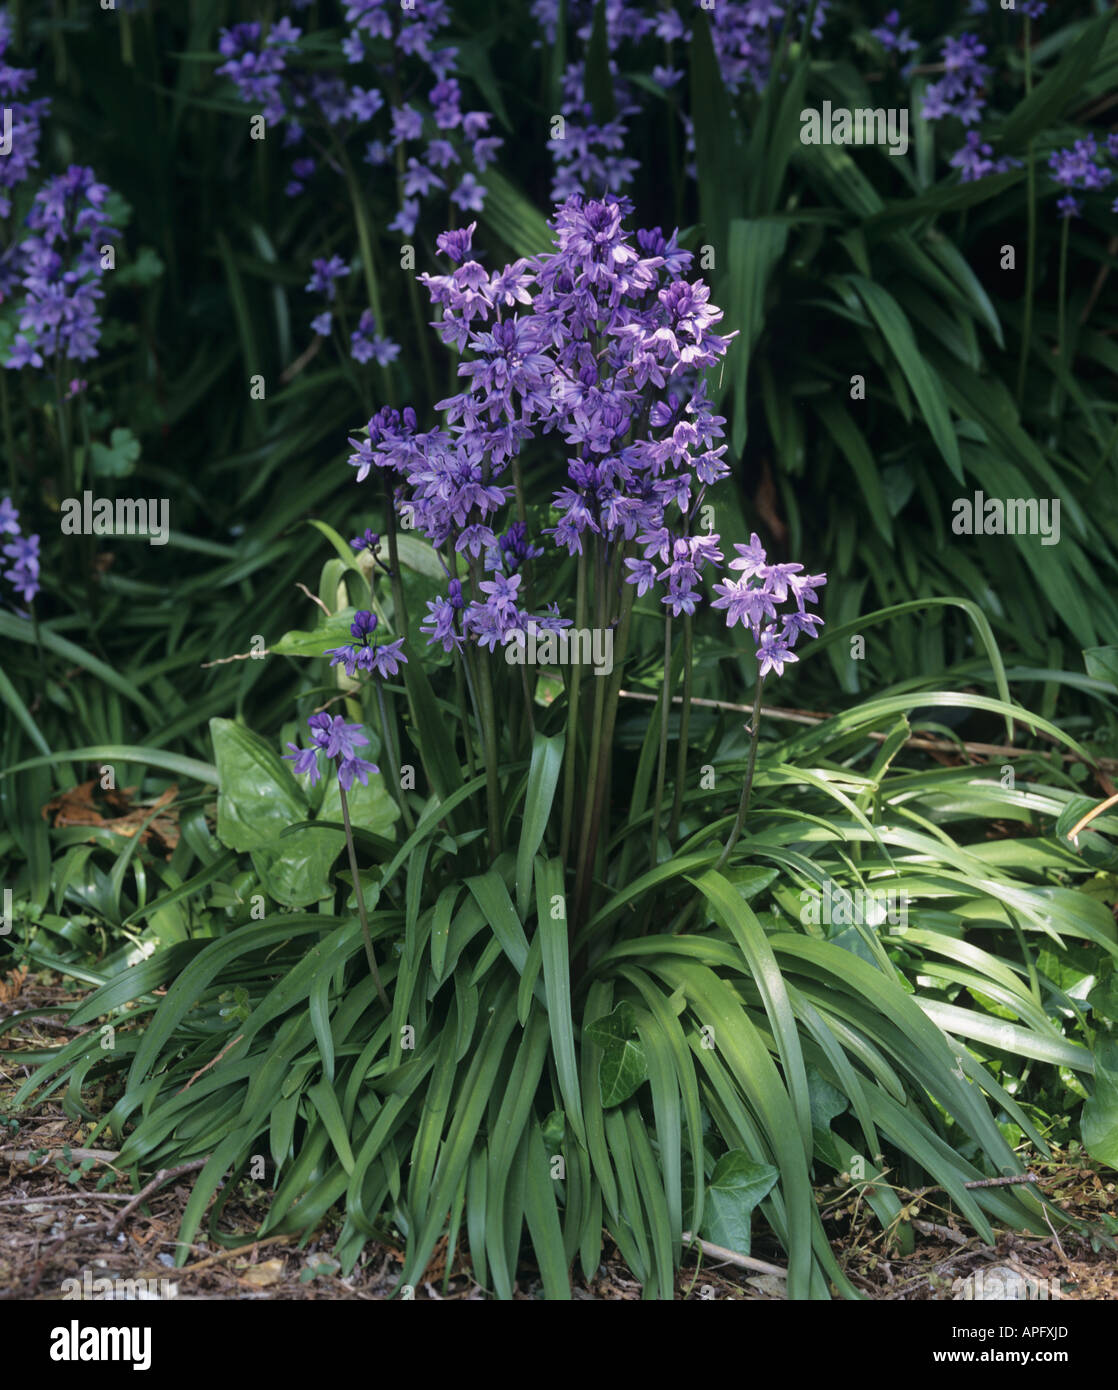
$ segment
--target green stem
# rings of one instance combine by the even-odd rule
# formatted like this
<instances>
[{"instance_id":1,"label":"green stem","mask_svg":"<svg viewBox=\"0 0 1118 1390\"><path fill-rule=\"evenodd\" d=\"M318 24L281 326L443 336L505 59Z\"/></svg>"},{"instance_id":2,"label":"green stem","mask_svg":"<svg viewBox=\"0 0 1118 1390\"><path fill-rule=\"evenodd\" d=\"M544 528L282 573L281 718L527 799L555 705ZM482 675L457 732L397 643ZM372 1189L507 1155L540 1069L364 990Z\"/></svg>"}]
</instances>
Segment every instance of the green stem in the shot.
<instances>
[{"instance_id":1,"label":"green stem","mask_svg":"<svg viewBox=\"0 0 1118 1390\"><path fill-rule=\"evenodd\" d=\"M595 678L593 717L591 727L591 743L588 767L589 779L586 791L586 804L591 813L583 816L576 867L576 924L578 909L586 897L593 856L591 842L593 808L597 803L605 691L603 678ZM607 593L601 540L595 538L595 551L596 592L595 596L596 624L599 631L605 631Z\"/></svg>"},{"instance_id":2,"label":"green stem","mask_svg":"<svg viewBox=\"0 0 1118 1390\"><path fill-rule=\"evenodd\" d=\"M491 863L501 852L500 781L499 777L497 727L491 673L486 655L479 649L478 672L478 692L484 733L483 748L486 765L488 822Z\"/></svg>"},{"instance_id":3,"label":"green stem","mask_svg":"<svg viewBox=\"0 0 1118 1390\"><path fill-rule=\"evenodd\" d=\"M393 596L394 610L393 623L397 636L408 637L408 618L403 591L398 552L395 506L387 471L382 471L382 480L385 502L385 532L388 541L390 577L390 583Z\"/></svg>"},{"instance_id":4,"label":"green stem","mask_svg":"<svg viewBox=\"0 0 1118 1390\"><path fill-rule=\"evenodd\" d=\"M5 371L0 371L0 409L8 466L9 483L13 504L16 502L17 482L15 454L15 439L10 402Z\"/></svg>"},{"instance_id":5,"label":"green stem","mask_svg":"<svg viewBox=\"0 0 1118 1390\"><path fill-rule=\"evenodd\" d=\"M352 164L340 143L336 148L343 166L358 233L358 239L361 252L362 267L371 308L379 331L383 333L385 321L382 312L378 281L376 274L371 233L360 196L360 191ZM389 404L395 404L395 395L392 377L388 367L381 368L385 389L385 397Z\"/></svg>"},{"instance_id":6,"label":"green stem","mask_svg":"<svg viewBox=\"0 0 1118 1390\"><path fill-rule=\"evenodd\" d=\"M759 727L763 682L763 677L759 675L757 680L755 697L750 728L750 747L745 781L737 815L728 842L715 866L716 871L721 869L726 863L742 832L748 810L753 782L759 736Z\"/></svg>"},{"instance_id":7,"label":"green stem","mask_svg":"<svg viewBox=\"0 0 1118 1390\"><path fill-rule=\"evenodd\" d=\"M527 510L519 455L514 455L511 463L516 502L517 517L527 530ZM534 611L534 597L532 563L530 559L525 559L523 563L524 588L525 592L524 602L528 612Z\"/></svg>"},{"instance_id":8,"label":"green stem","mask_svg":"<svg viewBox=\"0 0 1118 1390\"><path fill-rule=\"evenodd\" d=\"M686 776L689 728L691 710L693 650L693 623L691 615L687 614L684 618L683 639L684 682L678 745L676 778L669 827L669 840L674 842L678 834Z\"/></svg>"},{"instance_id":9,"label":"green stem","mask_svg":"<svg viewBox=\"0 0 1118 1390\"><path fill-rule=\"evenodd\" d=\"M571 836L576 775L576 757L578 738L578 724L581 684L581 672L577 666L572 666L568 691L568 708L565 753L564 784L560 856L565 869L567 863ZM577 571L576 600L576 629L581 630L585 627L587 596L587 557L584 551L579 557Z\"/></svg>"},{"instance_id":10,"label":"green stem","mask_svg":"<svg viewBox=\"0 0 1118 1390\"><path fill-rule=\"evenodd\" d=\"M128 67L134 66L133 41L130 16L126 8L122 8L119 15L121 60L123 64Z\"/></svg>"},{"instance_id":11,"label":"green stem","mask_svg":"<svg viewBox=\"0 0 1118 1390\"><path fill-rule=\"evenodd\" d=\"M520 677L524 699L524 705L526 720L528 754L531 755L531 750L534 739L535 728L532 697L526 664L520 666Z\"/></svg>"},{"instance_id":12,"label":"green stem","mask_svg":"<svg viewBox=\"0 0 1118 1390\"><path fill-rule=\"evenodd\" d=\"M367 959L377 993L386 1014L391 1014L391 1006L383 986L376 962L359 873L346 793L339 781L339 790L349 862Z\"/></svg>"},{"instance_id":13,"label":"green stem","mask_svg":"<svg viewBox=\"0 0 1118 1390\"><path fill-rule=\"evenodd\" d=\"M621 611L613 657L613 668L608 677L596 678L608 684L604 705L604 712L590 813L589 851L586 862L586 871L583 881L576 890L575 917L579 925L587 918L593 879L593 868L598 848L602 841L602 827L607 807L607 794L612 782L612 763L613 739L636 590L634 585L625 585L621 601Z\"/></svg>"},{"instance_id":14,"label":"green stem","mask_svg":"<svg viewBox=\"0 0 1118 1390\"><path fill-rule=\"evenodd\" d=\"M1064 218L1061 235L1058 291L1058 358L1060 365L1066 373L1071 368L1067 356L1066 321L1066 299L1067 269L1070 226L1071 218ZM1057 427L1063 410L1064 396L1063 382L1057 382L1055 420Z\"/></svg>"},{"instance_id":15,"label":"green stem","mask_svg":"<svg viewBox=\"0 0 1118 1390\"><path fill-rule=\"evenodd\" d=\"M473 752L473 740L469 722L469 712L467 706L467 693L466 682L468 678L468 670L464 676L465 660L460 651L459 660L454 663L457 702L462 714L463 729L468 776L471 781L476 774ZM471 688L469 692L469 701L474 706L476 718L476 702Z\"/></svg>"},{"instance_id":16,"label":"green stem","mask_svg":"<svg viewBox=\"0 0 1118 1390\"><path fill-rule=\"evenodd\" d=\"M404 791L400 783L400 763L394 728L388 717L382 684L379 679L374 679L377 695L381 724L381 731L390 762L393 780L393 794L400 808L409 836L414 829L414 820Z\"/></svg>"},{"instance_id":17,"label":"green stem","mask_svg":"<svg viewBox=\"0 0 1118 1390\"><path fill-rule=\"evenodd\" d=\"M416 282L413 275L408 274L408 291L411 310L415 326L416 338L418 342L424 379L430 404L434 405L437 394L433 362L430 354L428 325L423 315ZM383 333L385 328L378 322L378 330Z\"/></svg>"},{"instance_id":18,"label":"green stem","mask_svg":"<svg viewBox=\"0 0 1118 1390\"><path fill-rule=\"evenodd\" d=\"M1026 276L1024 316L1018 368L1017 397L1019 410L1023 404L1027 359L1031 341L1036 270L1037 215L1036 196L1035 156L1034 141L1030 139L1027 152L1027 231ZM1026 15L1024 29L1024 55L1026 96L1032 91L1031 46L1031 21Z\"/></svg>"},{"instance_id":19,"label":"green stem","mask_svg":"<svg viewBox=\"0 0 1118 1390\"><path fill-rule=\"evenodd\" d=\"M661 723L656 786L654 793L650 848L650 868L655 868L658 858L661 811L666 771L666 761L668 737L668 724L671 706L671 641L672 619L669 614L665 620L664 673L661 697Z\"/></svg>"}]
</instances>

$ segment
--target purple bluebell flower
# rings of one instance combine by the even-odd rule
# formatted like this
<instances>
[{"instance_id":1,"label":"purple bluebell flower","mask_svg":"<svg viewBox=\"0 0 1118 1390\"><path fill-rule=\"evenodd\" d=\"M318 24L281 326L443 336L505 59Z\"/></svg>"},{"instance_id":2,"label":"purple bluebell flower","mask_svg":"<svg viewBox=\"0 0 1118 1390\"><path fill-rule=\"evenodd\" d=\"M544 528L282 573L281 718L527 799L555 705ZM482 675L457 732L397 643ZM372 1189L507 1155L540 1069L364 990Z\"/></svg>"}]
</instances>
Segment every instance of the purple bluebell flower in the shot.
<instances>
[{"instance_id":1,"label":"purple bluebell flower","mask_svg":"<svg viewBox=\"0 0 1118 1390\"><path fill-rule=\"evenodd\" d=\"M884 15L881 26L870 31L872 36L878 40L887 51L903 54L916 51L920 46L912 39L909 27L900 28L900 12L895 9Z\"/></svg>"},{"instance_id":2,"label":"purple bluebell flower","mask_svg":"<svg viewBox=\"0 0 1118 1390\"><path fill-rule=\"evenodd\" d=\"M11 147L0 161L0 219L7 219L12 212L11 197L12 191L27 180L32 170L37 169L42 120L50 111L51 102L48 97L30 101L20 100L36 77L36 70L19 68L9 64L7 54L12 39L12 26L6 12L0 12L0 99L5 110L11 113ZM18 278L18 261L0 276L0 304L7 298L9 288Z\"/></svg>"},{"instance_id":3,"label":"purple bluebell flower","mask_svg":"<svg viewBox=\"0 0 1118 1390\"><path fill-rule=\"evenodd\" d=\"M322 752L335 763L341 787L348 791L356 780L367 786L369 775L380 771L376 765L360 757L356 750L370 742L360 725L346 723L341 717L321 713L309 716L308 723L312 742L309 747L301 749L294 743L287 742L291 753L283 755L285 759L293 762L295 774L308 775L312 784L318 781L321 775L317 754Z\"/></svg>"},{"instance_id":4,"label":"purple bluebell flower","mask_svg":"<svg viewBox=\"0 0 1118 1390\"><path fill-rule=\"evenodd\" d=\"M30 602L39 591L40 563L39 549L40 539L38 535L23 536L17 532L11 542L3 546L2 554L14 563L3 573L25 602Z\"/></svg>"},{"instance_id":5,"label":"purple bluebell flower","mask_svg":"<svg viewBox=\"0 0 1118 1390\"><path fill-rule=\"evenodd\" d=\"M97 181L92 169L72 164L64 173L46 181L34 199L26 224L32 233L19 244L21 279L25 295L19 310L18 333L5 366L14 369L29 366L41 369L46 359L61 353L66 361L85 361L97 356L101 325L96 302L103 298L101 244L121 234L107 222L103 209L110 190Z\"/></svg>"},{"instance_id":6,"label":"purple bluebell flower","mask_svg":"<svg viewBox=\"0 0 1118 1390\"><path fill-rule=\"evenodd\" d=\"M1052 180L1064 189L1065 193L1057 202L1057 209L1061 217L1065 219L1081 215L1081 203L1072 191L1095 192L1107 187L1113 179L1113 170L1097 161L1109 154L1113 159L1118 153L1118 139L1108 135L1105 153L1100 150L1094 135L1089 133L1085 137L1074 142L1071 148L1052 152L1049 159Z\"/></svg>"},{"instance_id":7,"label":"purple bluebell flower","mask_svg":"<svg viewBox=\"0 0 1118 1390\"><path fill-rule=\"evenodd\" d=\"M817 590L826 584L826 575L807 575L799 563L770 564L759 537L753 532L748 545L736 544L737 557L729 562L729 568L738 572L738 579L715 583L716 598L711 606L725 611L727 625L732 627L739 623L749 631L754 639L761 678L775 671L778 676L783 674L784 665L799 660L792 651L800 635L817 636L815 629L823 624L818 615L806 612L805 605L817 603ZM782 613L779 608L791 598L796 609Z\"/></svg>"},{"instance_id":8,"label":"purple bluebell flower","mask_svg":"<svg viewBox=\"0 0 1118 1390\"><path fill-rule=\"evenodd\" d=\"M380 545L380 536L367 528L362 535L350 539L350 547L359 552L367 549L376 554Z\"/></svg>"},{"instance_id":9,"label":"purple bluebell flower","mask_svg":"<svg viewBox=\"0 0 1118 1390\"><path fill-rule=\"evenodd\" d=\"M423 433L392 410L370 420L367 440L351 438L359 481L377 466L404 478L408 524L470 562L470 598L464 599L460 580L451 581L449 599L431 602L421 630L450 653L466 638L492 650L546 615L522 611L521 566L541 553L519 521L503 529L496 523L513 494L507 468L526 440L543 433L560 435L568 451L568 482L552 499L557 521L543 532L560 548L577 555L591 536L614 552L635 543L647 547L642 563L622 552L617 574L645 592L662 585L661 602L677 614L692 613L701 600L703 572L722 561L717 536L691 535L693 515L706 488L728 474L722 425L696 373L717 363L733 337L716 332L722 318L702 281L685 279L692 257L657 229L632 236L623 223L632 206L624 199L584 200L575 194L555 211L555 250L490 273L469 257L472 228L439 238L439 247L457 265L449 275L419 275L440 312L439 333L465 355L458 368L464 390L435 404L446 424Z\"/></svg>"},{"instance_id":10,"label":"purple bluebell flower","mask_svg":"<svg viewBox=\"0 0 1118 1390\"><path fill-rule=\"evenodd\" d=\"M1005 172L1020 165L1021 161L1011 157L994 158L992 146L982 140L979 132L973 130L966 133L964 145L953 155L949 161L952 166L960 169L962 182L974 181L992 174Z\"/></svg>"},{"instance_id":11,"label":"purple bluebell flower","mask_svg":"<svg viewBox=\"0 0 1118 1390\"><path fill-rule=\"evenodd\" d=\"M311 278L305 288L306 292L324 295L332 303L336 295L336 281L350 274L350 268L337 254L328 258L318 258L313 260Z\"/></svg>"},{"instance_id":12,"label":"purple bluebell flower","mask_svg":"<svg viewBox=\"0 0 1118 1390\"><path fill-rule=\"evenodd\" d=\"M965 33L956 37L949 36L945 39L942 51L945 76L927 87L922 115L925 120L937 120L953 114L966 126L977 122L986 103L983 92L992 69L981 61L987 50L977 35Z\"/></svg>"},{"instance_id":13,"label":"purple bluebell flower","mask_svg":"<svg viewBox=\"0 0 1118 1390\"><path fill-rule=\"evenodd\" d=\"M351 633L355 642L333 649L329 649L323 654L331 656L331 666L344 664L348 677L352 678L359 669L385 678L396 675L400 665L407 663L407 658L402 651L403 638L387 643L377 643L375 636L378 620L374 613L364 610L357 613L351 625Z\"/></svg>"},{"instance_id":14,"label":"purple bluebell flower","mask_svg":"<svg viewBox=\"0 0 1118 1390\"><path fill-rule=\"evenodd\" d=\"M484 206L484 198L487 190L479 184L472 172L466 171L455 190L450 194L450 198L462 211L482 211Z\"/></svg>"},{"instance_id":15,"label":"purple bluebell flower","mask_svg":"<svg viewBox=\"0 0 1118 1390\"><path fill-rule=\"evenodd\" d=\"M477 225L476 221L470 223L468 227L441 233L436 237L436 248L440 253L445 255L456 264L463 262L471 252L472 244L472 237Z\"/></svg>"},{"instance_id":16,"label":"purple bluebell flower","mask_svg":"<svg viewBox=\"0 0 1118 1390\"><path fill-rule=\"evenodd\" d=\"M362 364L374 359L380 366L388 366L400 353L400 346L389 339L377 335L374 316L370 310L364 310L361 315L357 328L351 335L351 357Z\"/></svg>"}]
</instances>

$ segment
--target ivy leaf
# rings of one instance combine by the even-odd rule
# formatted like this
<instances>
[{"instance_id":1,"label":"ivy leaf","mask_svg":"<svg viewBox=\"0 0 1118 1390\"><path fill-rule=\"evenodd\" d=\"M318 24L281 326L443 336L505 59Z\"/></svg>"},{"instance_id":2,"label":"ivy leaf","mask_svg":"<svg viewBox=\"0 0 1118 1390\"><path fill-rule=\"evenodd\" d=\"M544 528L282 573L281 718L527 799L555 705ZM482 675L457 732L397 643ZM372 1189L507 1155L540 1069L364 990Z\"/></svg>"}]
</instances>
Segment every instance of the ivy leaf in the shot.
<instances>
[{"instance_id":1,"label":"ivy leaf","mask_svg":"<svg viewBox=\"0 0 1118 1390\"><path fill-rule=\"evenodd\" d=\"M130 429L116 426L111 432L109 445L94 440L91 447L92 468L95 475L105 477L127 477L133 472L141 452L140 444Z\"/></svg>"},{"instance_id":2,"label":"ivy leaf","mask_svg":"<svg viewBox=\"0 0 1118 1390\"><path fill-rule=\"evenodd\" d=\"M115 273L113 282L115 286L146 288L152 285L164 274L165 265L155 250L149 246L141 246L131 263L120 267Z\"/></svg>"},{"instance_id":3,"label":"ivy leaf","mask_svg":"<svg viewBox=\"0 0 1118 1390\"><path fill-rule=\"evenodd\" d=\"M586 1037L603 1049L599 1067L599 1082L602 1104L606 1108L619 1104L630 1097L647 1078L647 1058L642 1044L634 1035L636 1031L636 1014L631 1004L623 1000L611 1014L597 1020L586 1028Z\"/></svg>"},{"instance_id":4,"label":"ivy leaf","mask_svg":"<svg viewBox=\"0 0 1118 1390\"><path fill-rule=\"evenodd\" d=\"M635 1010L631 1004L623 1000L610 1014L596 1020L585 1029L586 1037L600 1047L607 1048L619 1041L623 1042L635 1035L637 1027Z\"/></svg>"},{"instance_id":5,"label":"ivy leaf","mask_svg":"<svg viewBox=\"0 0 1118 1390\"><path fill-rule=\"evenodd\" d=\"M1096 647L1085 649L1083 653L1087 675L1092 679L1107 683L1118 688L1118 646Z\"/></svg>"},{"instance_id":6,"label":"ivy leaf","mask_svg":"<svg viewBox=\"0 0 1118 1390\"><path fill-rule=\"evenodd\" d=\"M750 1252L752 1211L771 1191L779 1175L779 1170L773 1166L756 1162L743 1150L731 1150L720 1158L708 1183L704 1216L703 1235L708 1241L744 1255Z\"/></svg>"}]
</instances>

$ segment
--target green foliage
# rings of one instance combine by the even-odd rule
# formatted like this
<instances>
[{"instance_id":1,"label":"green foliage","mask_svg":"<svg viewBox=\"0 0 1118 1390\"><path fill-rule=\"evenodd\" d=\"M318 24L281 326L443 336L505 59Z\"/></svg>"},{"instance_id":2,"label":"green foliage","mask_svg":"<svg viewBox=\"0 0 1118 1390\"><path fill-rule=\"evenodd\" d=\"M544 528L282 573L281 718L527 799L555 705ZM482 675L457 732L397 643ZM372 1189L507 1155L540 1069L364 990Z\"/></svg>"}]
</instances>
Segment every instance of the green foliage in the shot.
<instances>
[{"instance_id":1,"label":"green foliage","mask_svg":"<svg viewBox=\"0 0 1118 1390\"><path fill-rule=\"evenodd\" d=\"M356 255L358 213L378 264L393 265L395 189L365 184L315 208L285 199L279 141L249 142L244 111L210 81L219 28L241 10L218 4L137 13L128 64L111 25L31 26L30 44L70 59L53 77L69 148L127 196L128 234L104 309L113 331L88 373L88 435L75 450L100 488L170 498L170 545L116 542L73 563L56 538L62 484L42 462L59 441L58 408L46 381L7 372L8 458L18 502L44 534L44 589L34 620L3 612L0 869L15 902L4 958L62 972L93 991L66 1018L83 1033L31 1055L20 1104L51 1098L113 1139L132 1173L203 1157L176 1253L219 1224L254 1155L269 1155L267 1233L309 1234L340 1212L338 1259L307 1266L304 1281L351 1270L366 1242L398 1232L407 1244L402 1284L419 1281L440 1236L467 1241L476 1279L504 1299L530 1251L549 1298L568 1297L571 1272L596 1273L604 1225L650 1298L671 1298L686 1230L745 1254L762 1239L786 1250L792 1298L852 1297L812 1191L854 1170L880 1227L894 1230L907 1190L935 1182L960 1220L987 1240L998 1225L1044 1233L1063 1217L1027 1187L967 1188L1077 1134L1098 1162L1118 1166L1116 812L1067 837L1094 805L1093 760L1118 749L1116 559L1113 301L1092 291L1113 269L1102 219L1075 226L1066 305L1058 292L1059 225L1039 200L1032 327L1019 278L999 270L1000 247L1021 244L1031 196L1024 169L961 185L919 120L909 157L800 144L798 111L828 98L873 105L855 67L796 44L765 93L726 91L701 10L679 89L653 98L632 131L642 223L680 224L737 340L719 382L735 479L718 524L733 539L759 525L829 578L825 633L765 719L745 832L722 862L748 758L741 725L756 663L726 632L698 627L677 832L648 845L660 718L677 739L679 713L663 703L663 628L638 604L586 911L577 911L562 843L560 779L573 766L576 840L591 775L592 702L571 722L569 685L542 679L525 715L498 679L498 785L503 853L488 838L480 756L449 668L425 657L413 623L444 572L426 541L399 535L400 591L369 574L346 537L387 523L380 492L350 487L343 440L389 398L430 412L454 363L440 356L428 381L406 276L382 275L385 314L406 343L393 378L309 350L306 267L316 254ZM463 67L515 140L490 170L476 242L492 265L546 245L547 167L541 151L575 28L538 51L528 13L457 8ZM1106 97L1118 58L1105 16L1057 30L995 129L1000 151L1046 154L1076 136L1081 103ZM367 728L385 773L349 794L359 874L348 868L336 780L305 789L280 756L308 711L333 704ZM403 635L402 593L413 619L401 683L386 687L387 721L420 779L398 796L379 708L321 658L365 605ZM43 807L108 767L145 815L173 788L178 834L162 853L133 829L53 823ZM973 493L1062 497L1062 544L1002 536L964 546L950 533L951 500ZM605 4L595 5L586 43L588 98L601 119L614 110ZM820 920L817 905L878 890L905 904L901 920ZM685 109L694 124L696 183L664 163L660 132ZM1013 752L932 762L910 739L1013 743ZM356 907L361 894L392 1009L385 1015L370 980ZM547 497L562 475L562 454L528 461L531 497Z\"/></svg>"}]
</instances>

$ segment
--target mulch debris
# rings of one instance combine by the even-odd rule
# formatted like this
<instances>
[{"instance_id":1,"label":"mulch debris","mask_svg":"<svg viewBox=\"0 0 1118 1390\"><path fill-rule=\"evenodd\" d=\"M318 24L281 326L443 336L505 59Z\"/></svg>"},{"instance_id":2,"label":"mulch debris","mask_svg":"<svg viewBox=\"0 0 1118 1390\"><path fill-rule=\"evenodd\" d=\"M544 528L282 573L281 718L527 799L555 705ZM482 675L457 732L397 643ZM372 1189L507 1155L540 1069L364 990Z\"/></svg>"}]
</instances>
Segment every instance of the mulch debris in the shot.
<instances>
[{"instance_id":1,"label":"mulch debris","mask_svg":"<svg viewBox=\"0 0 1118 1390\"><path fill-rule=\"evenodd\" d=\"M226 1203L219 1222L224 1241L193 1244L185 1267L174 1268L178 1232L194 1174L182 1173L138 1202L125 1174L96 1190L105 1173L114 1172L111 1151L84 1146L90 1128L66 1115L57 1097L16 1116L10 1100L32 1069L20 1055L60 1044L71 1030L58 1016L34 1011L71 1002L83 991L64 989L60 977L11 971L0 977L0 1018L30 1010L4 1038L0 1069L0 1300L52 1300L104 1296L96 1280L130 1280L131 1296L187 1299L382 1300L394 1296L403 1266L403 1249L370 1241L352 1272L343 1278L333 1254L341 1220L332 1220L300 1249L296 1235L252 1241L267 1211L268 1191L249 1180ZM1108 1231L1118 1229L1116 1174L1077 1155L1056 1154L1052 1160L1031 1162L1042 1191L1081 1225L1043 1238L1001 1231L993 1248L957 1229L931 1193L912 1215L912 1253L899 1253L900 1244L833 1187L816 1194L842 1267L853 1285L874 1301L962 1298L980 1270L1045 1281L1054 1298L1118 1301L1118 1259ZM783 1300L785 1282L774 1274L739 1269L695 1249L677 1278L677 1300ZM444 1237L414 1295L416 1299L477 1301L490 1297L473 1279L467 1250L459 1246L449 1267ZM640 1300L641 1287L607 1235L594 1280L573 1279L573 1296L580 1301ZM533 1266L523 1264L515 1288L516 1299L539 1300L543 1289ZM782 1252L759 1243L754 1257L781 1266Z\"/></svg>"}]
</instances>

